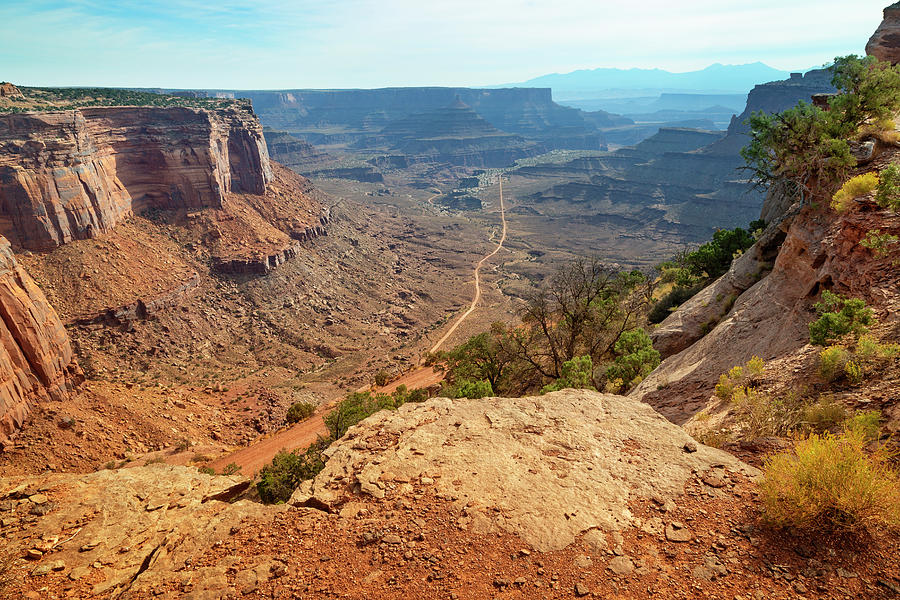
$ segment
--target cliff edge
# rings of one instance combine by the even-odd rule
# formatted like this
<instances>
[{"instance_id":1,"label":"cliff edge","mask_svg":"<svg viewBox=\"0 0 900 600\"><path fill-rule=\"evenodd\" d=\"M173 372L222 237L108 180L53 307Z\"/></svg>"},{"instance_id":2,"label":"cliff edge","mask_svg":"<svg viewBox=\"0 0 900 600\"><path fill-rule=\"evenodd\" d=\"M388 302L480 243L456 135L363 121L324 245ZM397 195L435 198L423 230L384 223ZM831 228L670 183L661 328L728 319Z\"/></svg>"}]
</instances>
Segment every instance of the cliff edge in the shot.
<instances>
[{"instance_id":1,"label":"cliff edge","mask_svg":"<svg viewBox=\"0 0 900 600\"><path fill-rule=\"evenodd\" d=\"M264 194L273 174L261 128L248 103L236 103L213 110L184 107L98 107L61 111L0 115L0 230L16 247L46 251L76 239L87 239L107 231L135 211L147 209L182 209L221 208L229 192Z\"/></svg>"},{"instance_id":2,"label":"cliff edge","mask_svg":"<svg viewBox=\"0 0 900 600\"><path fill-rule=\"evenodd\" d=\"M36 401L48 399L60 401L66 400L72 388L83 379L63 324L41 290L16 260L6 239L0 237L0 338L0 445L4 444L22 424Z\"/></svg>"}]
</instances>

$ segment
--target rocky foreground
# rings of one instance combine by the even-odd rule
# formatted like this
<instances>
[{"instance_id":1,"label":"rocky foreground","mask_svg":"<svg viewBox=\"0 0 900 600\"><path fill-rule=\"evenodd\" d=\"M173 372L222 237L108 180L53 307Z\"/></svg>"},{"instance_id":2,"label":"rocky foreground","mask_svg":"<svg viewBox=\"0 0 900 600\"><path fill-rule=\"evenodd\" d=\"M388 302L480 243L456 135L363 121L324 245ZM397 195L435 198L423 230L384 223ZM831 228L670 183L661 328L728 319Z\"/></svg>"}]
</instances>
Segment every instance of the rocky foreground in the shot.
<instances>
[{"instance_id":1,"label":"rocky foreground","mask_svg":"<svg viewBox=\"0 0 900 600\"><path fill-rule=\"evenodd\" d=\"M566 390L531 399L436 400L370 416L331 448L327 469L292 498L292 506L264 506L244 498L247 485L238 478L205 476L190 468L158 465L81 475L57 474L0 480L0 516L7 547L15 553L13 597L225 598L230 597L323 598L649 597L659 593L663 597L887 597L892 589L891 544L847 549L837 555L825 545L805 545L801 538L788 545L757 526L754 468L723 452L698 444L643 403L588 391Z\"/></svg>"}]
</instances>

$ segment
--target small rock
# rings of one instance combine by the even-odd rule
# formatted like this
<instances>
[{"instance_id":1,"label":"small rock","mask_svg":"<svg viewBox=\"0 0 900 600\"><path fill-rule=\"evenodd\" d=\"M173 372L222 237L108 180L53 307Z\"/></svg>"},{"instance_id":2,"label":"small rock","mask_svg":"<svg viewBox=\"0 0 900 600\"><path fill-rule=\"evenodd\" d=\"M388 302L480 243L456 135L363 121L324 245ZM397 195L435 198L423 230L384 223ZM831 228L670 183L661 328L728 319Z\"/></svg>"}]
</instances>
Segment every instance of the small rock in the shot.
<instances>
[{"instance_id":1,"label":"small rock","mask_svg":"<svg viewBox=\"0 0 900 600\"><path fill-rule=\"evenodd\" d=\"M62 560L57 560L50 563L50 568L54 571L61 571L65 569L65 562Z\"/></svg>"},{"instance_id":2,"label":"small rock","mask_svg":"<svg viewBox=\"0 0 900 600\"><path fill-rule=\"evenodd\" d=\"M34 568L31 572L32 576L38 577L47 575L51 570L51 564L40 564Z\"/></svg>"},{"instance_id":3,"label":"small rock","mask_svg":"<svg viewBox=\"0 0 900 600\"><path fill-rule=\"evenodd\" d=\"M690 541L692 536L689 530L682 524L678 522L672 522L667 525L665 532L665 536L668 541L681 543Z\"/></svg>"},{"instance_id":4,"label":"small rock","mask_svg":"<svg viewBox=\"0 0 900 600\"><path fill-rule=\"evenodd\" d=\"M585 584L580 582L575 584L574 592L576 597L582 597L586 596L590 594L590 588Z\"/></svg>"},{"instance_id":5,"label":"small rock","mask_svg":"<svg viewBox=\"0 0 900 600\"><path fill-rule=\"evenodd\" d=\"M693 441L689 441L684 444L683 449L686 453L692 453L696 452L698 448L696 443Z\"/></svg>"},{"instance_id":6,"label":"small rock","mask_svg":"<svg viewBox=\"0 0 900 600\"><path fill-rule=\"evenodd\" d=\"M583 554L579 554L574 558L573 563L577 568L582 569L588 569L593 566L593 562L591 558Z\"/></svg>"},{"instance_id":7,"label":"small rock","mask_svg":"<svg viewBox=\"0 0 900 600\"><path fill-rule=\"evenodd\" d=\"M842 578L848 579L849 578L855 578L859 576L856 573L851 571L848 571L840 567L839 566L836 570L837 575Z\"/></svg>"},{"instance_id":8,"label":"small rock","mask_svg":"<svg viewBox=\"0 0 900 600\"><path fill-rule=\"evenodd\" d=\"M723 488L726 484L723 478L719 475L715 473L708 473L702 477L702 481L707 485L714 488Z\"/></svg>"},{"instance_id":9,"label":"small rock","mask_svg":"<svg viewBox=\"0 0 900 600\"><path fill-rule=\"evenodd\" d=\"M634 571L634 565L631 559L626 556L617 556L611 560L608 566L608 569L619 575L628 575Z\"/></svg>"},{"instance_id":10,"label":"small rock","mask_svg":"<svg viewBox=\"0 0 900 600\"><path fill-rule=\"evenodd\" d=\"M71 416L63 416L58 422L57 424L60 429L70 429L75 426L76 422L75 418Z\"/></svg>"},{"instance_id":11,"label":"small rock","mask_svg":"<svg viewBox=\"0 0 900 600\"><path fill-rule=\"evenodd\" d=\"M39 505L48 502L48 497L44 494L35 494L28 497L28 500L34 504Z\"/></svg>"},{"instance_id":12,"label":"small rock","mask_svg":"<svg viewBox=\"0 0 900 600\"><path fill-rule=\"evenodd\" d=\"M43 552L35 548L30 548L32 549L27 550L25 554L25 558L33 560L39 559L43 556Z\"/></svg>"},{"instance_id":13,"label":"small rock","mask_svg":"<svg viewBox=\"0 0 900 600\"><path fill-rule=\"evenodd\" d=\"M527 582L526 578L524 577L520 577L516 579L513 583L518 586L524 586Z\"/></svg>"},{"instance_id":14,"label":"small rock","mask_svg":"<svg viewBox=\"0 0 900 600\"><path fill-rule=\"evenodd\" d=\"M382 539L385 543L397 545L402 543L402 539L396 534L386 534Z\"/></svg>"},{"instance_id":15,"label":"small rock","mask_svg":"<svg viewBox=\"0 0 900 600\"><path fill-rule=\"evenodd\" d=\"M287 574L287 565L284 563L279 561L275 561L270 568L271 578L278 578L283 576Z\"/></svg>"}]
</instances>

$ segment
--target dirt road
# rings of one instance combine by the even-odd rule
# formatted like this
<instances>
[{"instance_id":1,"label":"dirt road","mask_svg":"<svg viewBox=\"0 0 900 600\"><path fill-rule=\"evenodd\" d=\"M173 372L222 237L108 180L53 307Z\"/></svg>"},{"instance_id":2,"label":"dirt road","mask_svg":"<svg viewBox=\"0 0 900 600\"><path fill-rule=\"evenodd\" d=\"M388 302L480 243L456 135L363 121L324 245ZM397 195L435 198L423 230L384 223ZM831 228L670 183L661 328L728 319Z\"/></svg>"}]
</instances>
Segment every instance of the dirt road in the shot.
<instances>
[{"instance_id":1,"label":"dirt road","mask_svg":"<svg viewBox=\"0 0 900 600\"><path fill-rule=\"evenodd\" d=\"M480 271L485 262L497 254L502 248L507 236L507 222L505 216L505 208L502 185L502 176L499 183L499 201L502 226L501 236L495 249L480 260L476 265L474 271L475 293L471 304L467 311L461 315L451 327L429 351L432 353L436 352L468 317L474 312L481 297Z\"/></svg>"},{"instance_id":2,"label":"dirt road","mask_svg":"<svg viewBox=\"0 0 900 600\"><path fill-rule=\"evenodd\" d=\"M313 417L270 435L259 439L249 446L235 451L208 464L219 473L227 465L233 463L241 467L241 472L246 475L252 475L271 462L272 458L281 450L290 451L307 447L315 441L318 436L327 434L324 418L343 397L321 406ZM500 185L500 213L502 225L501 235L496 248L477 263L474 270L475 291L470 307L455 321L451 327L429 351L436 352L475 310L481 298L480 271L484 264L502 249L507 236L507 226L501 176ZM391 393L401 385L405 385L409 389L427 387L439 383L443 378L443 373L437 372L430 367L418 366L386 385L375 389L376 393ZM368 391L367 387L357 391Z\"/></svg>"}]
</instances>

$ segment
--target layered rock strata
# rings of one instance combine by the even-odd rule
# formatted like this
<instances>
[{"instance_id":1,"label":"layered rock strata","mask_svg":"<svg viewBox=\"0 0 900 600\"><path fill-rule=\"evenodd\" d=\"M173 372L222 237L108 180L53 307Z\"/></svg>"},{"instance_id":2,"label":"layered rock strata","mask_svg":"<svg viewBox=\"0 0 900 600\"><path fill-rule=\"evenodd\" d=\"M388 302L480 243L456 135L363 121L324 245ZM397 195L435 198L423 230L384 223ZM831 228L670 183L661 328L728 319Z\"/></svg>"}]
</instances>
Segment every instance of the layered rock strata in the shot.
<instances>
[{"instance_id":1,"label":"layered rock strata","mask_svg":"<svg viewBox=\"0 0 900 600\"><path fill-rule=\"evenodd\" d=\"M880 60L889 61L894 64L900 63L900 1L885 8L883 13L884 17L883 21L867 43L865 50L868 55L872 55Z\"/></svg>"},{"instance_id":2,"label":"layered rock strata","mask_svg":"<svg viewBox=\"0 0 900 600\"><path fill-rule=\"evenodd\" d=\"M17 262L6 239L0 236L0 445L5 444L24 421L37 401L50 399L59 401L66 400L70 392L83 378L77 363L65 328L43 293L27 273Z\"/></svg>"},{"instance_id":3,"label":"layered rock strata","mask_svg":"<svg viewBox=\"0 0 900 600\"><path fill-rule=\"evenodd\" d=\"M261 127L247 102L212 111L180 107L117 107L85 108L69 111L5 115L0 118L0 230L14 245L29 249L48 250L76 239L87 239L110 229L133 212L148 209L193 209L222 206L227 192L263 194L273 175Z\"/></svg>"}]
</instances>

